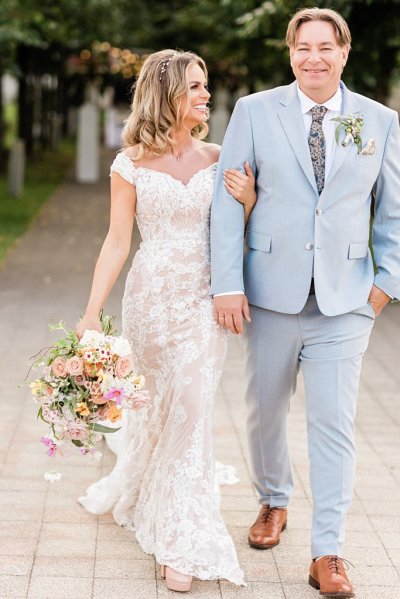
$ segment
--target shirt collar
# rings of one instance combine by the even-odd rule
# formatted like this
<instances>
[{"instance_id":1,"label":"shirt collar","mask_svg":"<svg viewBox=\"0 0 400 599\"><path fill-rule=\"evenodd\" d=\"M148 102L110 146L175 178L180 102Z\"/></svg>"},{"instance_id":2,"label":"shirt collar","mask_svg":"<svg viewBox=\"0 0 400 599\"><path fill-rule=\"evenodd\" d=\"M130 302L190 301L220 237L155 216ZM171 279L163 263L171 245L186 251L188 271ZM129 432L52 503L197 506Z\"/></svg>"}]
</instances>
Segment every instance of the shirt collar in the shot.
<instances>
[{"instance_id":1,"label":"shirt collar","mask_svg":"<svg viewBox=\"0 0 400 599\"><path fill-rule=\"evenodd\" d=\"M342 104L342 91L340 85L335 94L327 101L323 105L329 110L336 112L340 112ZM308 112L316 105L315 101L308 97L300 88L297 82L296 83L298 96L300 101L302 114L306 114Z\"/></svg>"}]
</instances>

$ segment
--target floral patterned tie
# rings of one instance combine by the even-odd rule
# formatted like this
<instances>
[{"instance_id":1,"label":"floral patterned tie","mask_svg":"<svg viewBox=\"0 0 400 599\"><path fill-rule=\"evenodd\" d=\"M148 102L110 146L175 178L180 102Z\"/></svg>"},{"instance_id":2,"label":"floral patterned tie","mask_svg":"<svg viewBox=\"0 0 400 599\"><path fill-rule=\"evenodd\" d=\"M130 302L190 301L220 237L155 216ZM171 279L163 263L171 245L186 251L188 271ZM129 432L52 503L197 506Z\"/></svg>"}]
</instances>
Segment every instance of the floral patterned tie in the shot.
<instances>
[{"instance_id":1,"label":"floral patterned tie","mask_svg":"<svg viewBox=\"0 0 400 599\"><path fill-rule=\"evenodd\" d=\"M325 140L322 125L323 119L327 111L327 107L315 105L310 111L312 116L312 120L308 142L310 150L311 158L315 177L318 191L320 195L324 187L325 173Z\"/></svg>"}]
</instances>

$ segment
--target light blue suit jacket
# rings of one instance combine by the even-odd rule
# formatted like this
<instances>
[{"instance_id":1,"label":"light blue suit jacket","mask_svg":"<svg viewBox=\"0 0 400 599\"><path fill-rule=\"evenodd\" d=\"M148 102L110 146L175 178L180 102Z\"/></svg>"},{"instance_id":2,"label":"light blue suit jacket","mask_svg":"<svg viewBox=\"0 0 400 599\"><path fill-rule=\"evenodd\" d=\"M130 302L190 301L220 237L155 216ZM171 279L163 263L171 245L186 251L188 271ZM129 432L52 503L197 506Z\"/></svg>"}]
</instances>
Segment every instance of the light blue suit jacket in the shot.
<instances>
[{"instance_id":1,"label":"light blue suit jacket","mask_svg":"<svg viewBox=\"0 0 400 599\"><path fill-rule=\"evenodd\" d=\"M365 118L362 133L363 147L372 137L377 145L375 155L359 155L357 147L352 141L346 147L336 146L332 166L322 193L318 195L296 87L294 84L250 95L239 100L232 115L224 140L217 173L211 217L212 294L244 289L250 303L272 310L292 314L299 313L307 301L312 275L314 279L317 299L321 312L328 316L349 312L366 304L373 282L391 297L400 298L400 136L398 115L392 110L367 98L351 92L341 83L343 94L342 114L361 112ZM227 168L243 169L246 159L250 164L257 181L257 202L249 221L244 245L243 207L224 190L222 171ZM373 230L373 248L378 271L376 275L368 246L372 193L375 197L375 214Z\"/></svg>"}]
</instances>

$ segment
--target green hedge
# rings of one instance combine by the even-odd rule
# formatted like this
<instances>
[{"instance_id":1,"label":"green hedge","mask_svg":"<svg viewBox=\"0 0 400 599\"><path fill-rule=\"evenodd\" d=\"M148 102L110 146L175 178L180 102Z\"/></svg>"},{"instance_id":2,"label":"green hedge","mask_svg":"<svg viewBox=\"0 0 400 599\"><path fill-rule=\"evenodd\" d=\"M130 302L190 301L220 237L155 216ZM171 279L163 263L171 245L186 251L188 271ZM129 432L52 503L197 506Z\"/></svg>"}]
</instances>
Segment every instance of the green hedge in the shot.
<instances>
[{"instance_id":1,"label":"green hedge","mask_svg":"<svg viewBox=\"0 0 400 599\"><path fill-rule=\"evenodd\" d=\"M27 165L25 185L23 194L18 198L14 198L9 194L5 177L0 177L0 262L2 262L7 251L17 238L25 232L43 204L49 199L57 187L64 179L73 162L74 156L74 144L70 141L63 141L58 151L51 150L43 152Z\"/></svg>"}]
</instances>

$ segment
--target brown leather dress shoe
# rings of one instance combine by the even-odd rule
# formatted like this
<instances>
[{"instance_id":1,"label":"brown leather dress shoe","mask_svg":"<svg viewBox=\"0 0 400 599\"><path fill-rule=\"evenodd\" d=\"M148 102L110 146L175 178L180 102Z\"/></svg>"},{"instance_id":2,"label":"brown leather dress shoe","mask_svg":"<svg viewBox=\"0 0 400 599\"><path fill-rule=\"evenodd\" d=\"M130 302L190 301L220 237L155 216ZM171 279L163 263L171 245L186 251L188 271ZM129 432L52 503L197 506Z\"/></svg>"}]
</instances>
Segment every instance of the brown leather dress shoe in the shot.
<instances>
[{"instance_id":1,"label":"brown leather dress shoe","mask_svg":"<svg viewBox=\"0 0 400 599\"><path fill-rule=\"evenodd\" d=\"M322 557L316 561L312 561L310 568L309 583L312 587L320 591L320 595L326 597L331 597L337 599L347 599L355 596L353 588L347 576L346 571L348 568L348 562L337 556L332 555Z\"/></svg>"},{"instance_id":2,"label":"brown leather dress shoe","mask_svg":"<svg viewBox=\"0 0 400 599\"><path fill-rule=\"evenodd\" d=\"M261 509L255 522L250 529L248 540L250 546L259 549L271 549L280 543L280 535L287 525L287 509L285 508L270 507L269 505L264 505Z\"/></svg>"}]
</instances>

